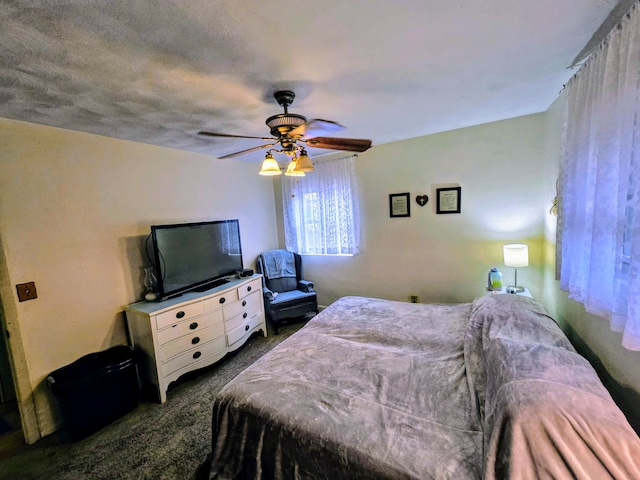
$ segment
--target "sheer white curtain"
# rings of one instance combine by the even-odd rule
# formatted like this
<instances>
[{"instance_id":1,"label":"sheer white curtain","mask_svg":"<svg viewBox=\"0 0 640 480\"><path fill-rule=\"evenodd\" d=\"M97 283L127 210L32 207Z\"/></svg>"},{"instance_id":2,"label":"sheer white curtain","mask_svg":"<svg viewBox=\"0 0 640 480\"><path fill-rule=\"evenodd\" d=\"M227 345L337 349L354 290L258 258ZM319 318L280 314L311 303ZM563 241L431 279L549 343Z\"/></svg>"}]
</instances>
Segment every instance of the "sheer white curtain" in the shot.
<instances>
[{"instance_id":1,"label":"sheer white curtain","mask_svg":"<svg viewBox=\"0 0 640 480\"><path fill-rule=\"evenodd\" d=\"M303 177L283 177L282 184L285 241L287 249L303 254L350 255L360 253L360 214L355 161L356 155L347 157L335 160L316 162L314 171L308 173Z\"/></svg>"},{"instance_id":2,"label":"sheer white curtain","mask_svg":"<svg viewBox=\"0 0 640 480\"><path fill-rule=\"evenodd\" d=\"M560 174L560 205L558 223L558 264L561 288L569 292L569 297L584 304L588 312L607 318L612 329L623 333L622 346L640 351L640 158L634 158L640 154L640 8L634 7L566 86L567 104L564 146Z\"/></svg>"}]
</instances>

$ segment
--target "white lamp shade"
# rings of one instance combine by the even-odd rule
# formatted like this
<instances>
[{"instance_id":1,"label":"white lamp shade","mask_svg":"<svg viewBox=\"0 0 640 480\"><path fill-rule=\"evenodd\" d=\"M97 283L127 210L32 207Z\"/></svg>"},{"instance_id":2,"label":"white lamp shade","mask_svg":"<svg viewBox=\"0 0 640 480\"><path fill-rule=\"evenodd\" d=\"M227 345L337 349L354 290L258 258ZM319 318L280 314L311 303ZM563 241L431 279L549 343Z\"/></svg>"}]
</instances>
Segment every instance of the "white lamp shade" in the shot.
<instances>
[{"instance_id":1,"label":"white lamp shade","mask_svg":"<svg viewBox=\"0 0 640 480\"><path fill-rule=\"evenodd\" d=\"M522 267L526 267L529 265L528 256L528 245L524 244L508 244L503 246L504 265L508 267L513 267L517 268Z\"/></svg>"}]
</instances>

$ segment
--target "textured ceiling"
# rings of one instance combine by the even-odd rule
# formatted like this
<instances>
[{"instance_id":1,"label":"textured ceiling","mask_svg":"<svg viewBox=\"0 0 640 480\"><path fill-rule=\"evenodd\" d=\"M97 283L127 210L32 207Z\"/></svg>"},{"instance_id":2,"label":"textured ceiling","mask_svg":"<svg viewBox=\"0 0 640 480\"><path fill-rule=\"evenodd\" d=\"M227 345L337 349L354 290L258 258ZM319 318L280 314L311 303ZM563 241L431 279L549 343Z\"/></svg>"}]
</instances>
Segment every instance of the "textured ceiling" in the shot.
<instances>
[{"instance_id":1,"label":"textured ceiling","mask_svg":"<svg viewBox=\"0 0 640 480\"><path fill-rule=\"evenodd\" d=\"M338 121L349 128L335 136L370 138L374 145L547 110L574 70L568 68L617 4L617 0L539 0L531 3L514 0L326 0L315 2L225 0L34 0L0 1L0 117L220 156L261 144L259 140L209 138L196 135L199 130L268 137L265 118L283 111L271 96L276 89L292 89L297 96L289 111L308 117ZM260 161L263 151L228 161Z\"/></svg>"}]
</instances>

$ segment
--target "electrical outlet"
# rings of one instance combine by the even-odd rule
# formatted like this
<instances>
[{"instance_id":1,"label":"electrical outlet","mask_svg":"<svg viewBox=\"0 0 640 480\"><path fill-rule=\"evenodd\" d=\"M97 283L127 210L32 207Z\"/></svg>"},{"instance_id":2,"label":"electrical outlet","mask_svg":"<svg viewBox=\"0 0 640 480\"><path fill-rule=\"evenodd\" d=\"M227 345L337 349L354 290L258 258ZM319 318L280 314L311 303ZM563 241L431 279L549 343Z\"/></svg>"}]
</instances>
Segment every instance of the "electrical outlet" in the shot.
<instances>
[{"instance_id":1,"label":"electrical outlet","mask_svg":"<svg viewBox=\"0 0 640 480\"><path fill-rule=\"evenodd\" d=\"M416 295L410 295L410 302L413 303L418 303L418 296Z\"/></svg>"},{"instance_id":2,"label":"electrical outlet","mask_svg":"<svg viewBox=\"0 0 640 480\"><path fill-rule=\"evenodd\" d=\"M37 298L37 293L35 285L35 282L27 282L29 283L17 284L16 287L19 301L21 302Z\"/></svg>"}]
</instances>

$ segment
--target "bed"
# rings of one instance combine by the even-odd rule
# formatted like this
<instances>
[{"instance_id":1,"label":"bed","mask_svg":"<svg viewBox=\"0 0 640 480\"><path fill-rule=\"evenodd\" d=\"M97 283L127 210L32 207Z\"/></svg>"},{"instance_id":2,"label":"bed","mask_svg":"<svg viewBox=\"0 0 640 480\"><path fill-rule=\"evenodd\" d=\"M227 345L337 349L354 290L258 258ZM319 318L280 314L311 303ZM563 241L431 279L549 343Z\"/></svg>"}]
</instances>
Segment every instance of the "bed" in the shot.
<instances>
[{"instance_id":1,"label":"bed","mask_svg":"<svg viewBox=\"0 0 640 480\"><path fill-rule=\"evenodd\" d=\"M640 478L640 441L588 362L578 354L538 301L517 295L491 295L463 304L415 304L352 296L337 301L227 384L214 399L210 479L379 479Z\"/></svg>"}]
</instances>

